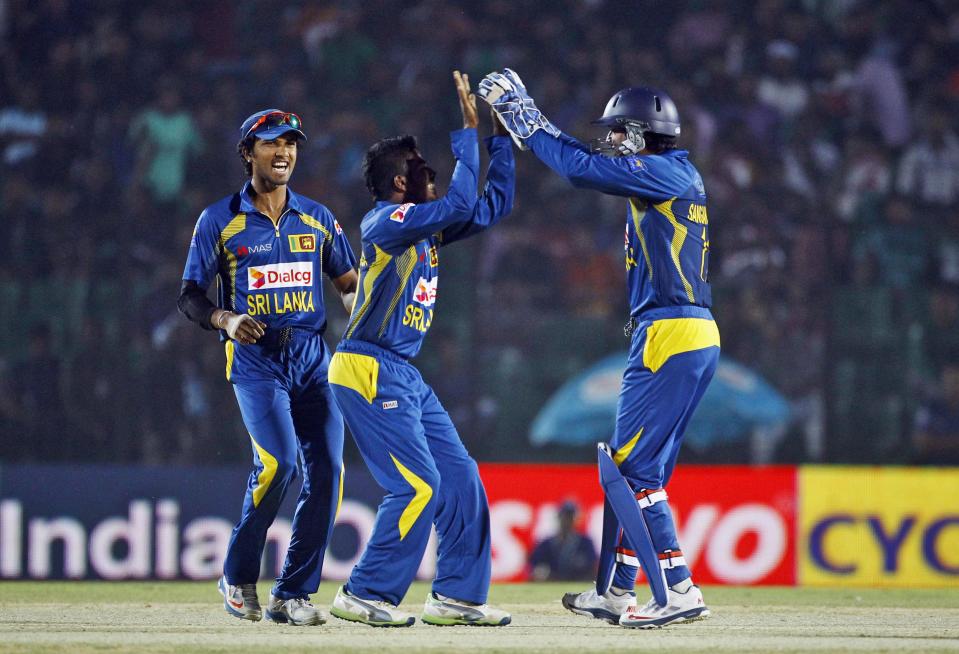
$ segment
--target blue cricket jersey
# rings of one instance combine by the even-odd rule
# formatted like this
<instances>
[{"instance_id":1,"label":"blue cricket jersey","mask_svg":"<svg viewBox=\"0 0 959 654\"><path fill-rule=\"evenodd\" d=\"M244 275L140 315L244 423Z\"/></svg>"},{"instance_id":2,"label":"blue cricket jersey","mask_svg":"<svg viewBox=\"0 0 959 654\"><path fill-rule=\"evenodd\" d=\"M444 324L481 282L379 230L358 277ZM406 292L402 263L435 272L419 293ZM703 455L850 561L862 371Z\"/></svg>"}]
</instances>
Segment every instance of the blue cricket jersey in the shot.
<instances>
[{"instance_id":1,"label":"blue cricket jersey","mask_svg":"<svg viewBox=\"0 0 959 654\"><path fill-rule=\"evenodd\" d=\"M182 279L194 281L204 291L216 277L218 288L218 307L238 313L246 313L267 324L268 328L296 327L322 334L326 327L321 272L333 279L344 274L355 266L355 256L340 226L326 207L288 189L286 207L277 224L256 209L250 198L251 185L248 181L242 190L207 207L199 216L191 243Z\"/></svg>"},{"instance_id":2,"label":"blue cricket jersey","mask_svg":"<svg viewBox=\"0 0 959 654\"><path fill-rule=\"evenodd\" d=\"M512 210L515 182L515 166L510 138L503 136L486 138L490 161L484 194L477 200L479 158L476 129L464 129L451 133L452 151L457 160L448 192L442 199L420 204L397 204L380 200L363 219L361 225L362 248L357 298L343 339L369 342L407 359L416 355L432 322L437 295L439 264L438 248L487 229Z\"/></svg>"},{"instance_id":3,"label":"blue cricket jersey","mask_svg":"<svg viewBox=\"0 0 959 654\"><path fill-rule=\"evenodd\" d=\"M525 142L542 161L574 185L628 198L628 206L625 235L625 254L630 315L635 317L647 309L684 306L711 307L711 291L708 281L709 237L705 187L700 174L690 161L686 150L669 150L661 154L614 157L591 153L586 145L565 134L555 138L541 129Z\"/></svg>"}]
</instances>

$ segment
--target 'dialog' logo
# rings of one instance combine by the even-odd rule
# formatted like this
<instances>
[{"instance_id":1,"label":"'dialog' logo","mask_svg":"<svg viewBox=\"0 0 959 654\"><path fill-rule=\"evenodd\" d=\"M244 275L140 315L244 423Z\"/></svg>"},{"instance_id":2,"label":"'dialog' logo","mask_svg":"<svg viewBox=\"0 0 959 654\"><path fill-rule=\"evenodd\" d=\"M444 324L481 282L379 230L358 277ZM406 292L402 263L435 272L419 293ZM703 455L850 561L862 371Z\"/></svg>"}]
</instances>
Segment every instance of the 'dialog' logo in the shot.
<instances>
[{"instance_id":1,"label":"'dialog' logo","mask_svg":"<svg viewBox=\"0 0 959 654\"><path fill-rule=\"evenodd\" d=\"M413 297L414 301L426 307L432 307L436 299L438 283L438 276L428 281L421 276L414 290Z\"/></svg>"},{"instance_id":2,"label":"'dialog' logo","mask_svg":"<svg viewBox=\"0 0 959 654\"><path fill-rule=\"evenodd\" d=\"M278 288L308 287L313 285L313 262L307 261L303 262L296 262L251 266L247 269L248 275L248 290L266 290Z\"/></svg>"}]
</instances>

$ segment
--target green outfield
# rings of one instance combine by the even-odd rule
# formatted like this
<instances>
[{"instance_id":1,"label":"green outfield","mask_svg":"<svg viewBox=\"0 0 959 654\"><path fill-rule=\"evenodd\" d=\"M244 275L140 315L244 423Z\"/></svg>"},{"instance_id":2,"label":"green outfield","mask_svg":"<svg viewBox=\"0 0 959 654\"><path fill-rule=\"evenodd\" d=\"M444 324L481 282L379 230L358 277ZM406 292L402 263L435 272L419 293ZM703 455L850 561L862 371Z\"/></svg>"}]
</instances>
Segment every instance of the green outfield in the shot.
<instances>
[{"instance_id":1,"label":"green outfield","mask_svg":"<svg viewBox=\"0 0 959 654\"><path fill-rule=\"evenodd\" d=\"M445 652L585 652L668 651L682 654L697 652L959 652L959 588L930 590L759 588L703 588L713 615L709 620L648 631L628 630L566 612L558 601L563 592L582 587L576 584L510 584L493 586L490 601L513 612L513 624L504 628L433 627L420 623L405 629L375 629L331 618L324 626L307 627L245 622L226 615L214 583L2 582L0 586L0 652L168 652L172 653L256 651L281 653L422 651ZM416 583L403 607L416 614L429 586ZM327 610L336 587L328 582L313 600ZM268 597L269 583L260 584L260 598Z\"/></svg>"}]
</instances>

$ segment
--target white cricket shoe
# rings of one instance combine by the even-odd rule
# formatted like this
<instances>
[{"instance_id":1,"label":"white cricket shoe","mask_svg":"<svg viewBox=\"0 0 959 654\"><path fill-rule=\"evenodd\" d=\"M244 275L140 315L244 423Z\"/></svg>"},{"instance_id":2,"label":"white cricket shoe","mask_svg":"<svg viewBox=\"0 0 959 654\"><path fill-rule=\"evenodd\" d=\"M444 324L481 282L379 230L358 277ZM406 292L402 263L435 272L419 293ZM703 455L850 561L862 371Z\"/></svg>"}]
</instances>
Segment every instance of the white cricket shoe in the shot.
<instances>
[{"instance_id":1,"label":"white cricket shoe","mask_svg":"<svg viewBox=\"0 0 959 654\"><path fill-rule=\"evenodd\" d=\"M635 605L635 593L629 592L619 595L614 594L611 589L602 595L598 594L594 588L580 593L565 593L562 599L562 605L571 612L599 619L605 620L611 624L618 624L621 615L626 612L629 607Z\"/></svg>"},{"instance_id":2,"label":"white cricket shoe","mask_svg":"<svg viewBox=\"0 0 959 654\"><path fill-rule=\"evenodd\" d=\"M265 614L266 618L278 623L288 623L295 626L321 625L325 623L326 619L320 611L305 598L297 598L286 600L271 595L269 604Z\"/></svg>"},{"instance_id":3,"label":"white cricket shoe","mask_svg":"<svg viewBox=\"0 0 959 654\"><path fill-rule=\"evenodd\" d=\"M704 619L710 615L710 611L706 606L701 592L698 586L692 585L684 594L668 588L667 605L662 608L652 597L643 607L639 608L632 606L619 618L619 624L624 627L635 628L656 628L679 622L686 622Z\"/></svg>"},{"instance_id":4,"label":"white cricket shoe","mask_svg":"<svg viewBox=\"0 0 959 654\"><path fill-rule=\"evenodd\" d=\"M421 618L424 623L440 626L460 625L479 626L504 626L511 623L511 615L507 612L485 604L480 605L441 596L431 591L427 597Z\"/></svg>"},{"instance_id":5,"label":"white cricket shoe","mask_svg":"<svg viewBox=\"0 0 959 654\"><path fill-rule=\"evenodd\" d=\"M231 585L227 583L225 576L221 576L218 583L218 589L224 598L224 607L227 612L236 617L253 621L259 621L262 617L261 607L258 600L256 587L255 583L247 584Z\"/></svg>"},{"instance_id":6,"label":"white cricket shoe","mask_svg":"<svg viewBox=\"0 0 959 654\"><path fill-rule=\"evenodd\" d=\"M384 601L359 598L348 593L344 586L339 589L335 597L330 611L332 615L338 618L377 627L408 627L414 624L415 619L412 615L399 610L396 606Z\"/></svg>"}]
</instances>

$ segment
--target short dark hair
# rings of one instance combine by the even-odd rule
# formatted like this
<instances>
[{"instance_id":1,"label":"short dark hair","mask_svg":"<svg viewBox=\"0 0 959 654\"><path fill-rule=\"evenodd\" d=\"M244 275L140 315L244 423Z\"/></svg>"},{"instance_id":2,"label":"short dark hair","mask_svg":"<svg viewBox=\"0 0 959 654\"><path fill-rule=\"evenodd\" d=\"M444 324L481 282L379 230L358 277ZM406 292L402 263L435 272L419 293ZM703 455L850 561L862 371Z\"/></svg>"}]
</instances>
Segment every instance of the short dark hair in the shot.
<instances>
[{"instance_id":1,"label":"short dark hair","mask_svg":"<svg viewBox=\"0 0 959 654\"><path fill-rule=\"evenodd\" d=\"M677 147L675 136L663 135L650 132L644 133L645 147L653 153L658 154Z\"/></svg>"},{"instance_id":2,"label":"short dark hair","mask_svg":"<svg viewBox=\"0 0 959 654\"><path fill-rule=\"evenodd\" d=\"M387 199L393 191L393 178L397 175L402 175L406 173L405 163L407 154L418 149L416 138L410 135L405 135L382 139L368 149L363 162L363 170L366 186L375 199Z\"/></svg>"},{"instance_id":3,"label":"short dark hair","mask_svg":"<svg viewBox=\"0 0 959 654\"><path fill-rule=\"evenodd\" d=\"M248 178L252 176L252 163L247 160L247 154L252 153L255 136L248 136L237 143L237 151L244 165L245 173Z\"/></svg>"}]
</instances>

